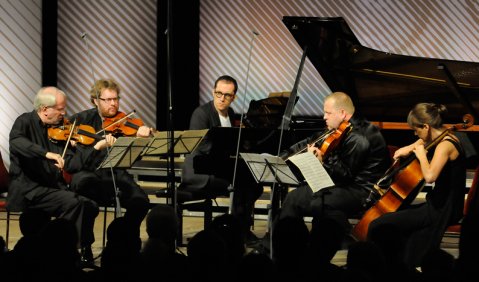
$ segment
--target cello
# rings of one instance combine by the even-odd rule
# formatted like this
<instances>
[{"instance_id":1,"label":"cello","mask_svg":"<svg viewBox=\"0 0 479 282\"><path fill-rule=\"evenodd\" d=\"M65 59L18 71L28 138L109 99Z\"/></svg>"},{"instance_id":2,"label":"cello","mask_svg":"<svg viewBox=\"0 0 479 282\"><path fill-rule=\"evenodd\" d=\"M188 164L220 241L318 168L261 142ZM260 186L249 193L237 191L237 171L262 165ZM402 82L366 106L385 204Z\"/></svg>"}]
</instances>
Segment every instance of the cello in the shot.
<instances>
[{"instance_id":1,"label":"cello","mask_svg":"<svg viewBox=\"0 0 479 282\"><path fill-rule=\"evenodd\" d=\"M394 212L403 207L410 204L416 197L424 186L425 182L421 170L420 164L414 153L411 152L408 156L404 157L399 164L397 159L393 164L386 172L384 176L378 181L374 188L380 196L379 200L370 208L366 211L358 223L354 227L352 231L353 237L360 241L366 241L369 225L375 219L386 213ZM467 113L463 118L463 122L452 126L444 131L435 139L425 146L426 151L435 146L453 130L466 129L473 125L473 117ZM389 179L394 179L385 192L381 191L381 183Z\"/></svg>"}]
</instances>

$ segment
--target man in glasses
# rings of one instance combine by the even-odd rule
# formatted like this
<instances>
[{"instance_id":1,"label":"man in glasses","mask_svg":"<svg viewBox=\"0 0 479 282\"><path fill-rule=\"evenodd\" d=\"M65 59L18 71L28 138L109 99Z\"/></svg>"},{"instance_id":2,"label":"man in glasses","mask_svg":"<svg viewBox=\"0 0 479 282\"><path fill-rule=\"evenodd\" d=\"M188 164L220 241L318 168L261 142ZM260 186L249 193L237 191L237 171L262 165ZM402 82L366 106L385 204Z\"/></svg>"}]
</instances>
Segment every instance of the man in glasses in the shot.
<instances>
[{"instance_id":1,"label":"man in glasses","mask_svg":"<svg viewBox=\"0 0 479 282\"><path fill-rule=\"evenodd\" d=\"M149 200L147 195L141 187L136 183L131 175L124 169L116 168L112 169L97 169L108 153L107 149L97 155L92 165L73 175L71 185L72 190L95 201L101 205L110 205L116 201L115 197L119 197L120 206L126 209L125 218L131 222L139 236L140 226L149 209ZM89 97L94 107L76 114L69 118L71 121L76 120L78 124L85 124L94 127L96 132L101 132L105 118L115 118L120 112L120 87L114 80L108 79L101 79L96 81L90 90ZM93 258L92 252L90 246L85 246L82 250L82 260L87 263L92 262ZM146 126L140 126L137 131L136 137L148 137L152 130Z\"/></svg>"},{"instance_id":2,"label":"man in glasses","mask_svg":"<svg viewBox=\"0 0 479 282\"><path fill-rule=\"evenodd\" d=\"M231 103L235 100L238 86L236 81L232 76L224 75L216 79L212 93L213 100L195 109L190 120L190 130L210 129L214 127L230 127L234 126L234 112L231 108ZM256 237L251 233L250 228L253 222L252 215L255 201L262 195L263 188L255 182L252 176L247 168L242 166L243 162L239 162L239 166L234 187L234 196L233 200L232 213L238 220L242 227L243 237L247 243L254 243ZM224 177L217 175L198 174L193 167L193 160L195 156L208 155L211 150L211 143L207 142L202 142L199 147L195 149L193 153L186 156L182 174L182 184L179 188L192 189L200 189L212 195L228 195L228 188L231 183L232 177Z\"/></svg>"}]
</instances>

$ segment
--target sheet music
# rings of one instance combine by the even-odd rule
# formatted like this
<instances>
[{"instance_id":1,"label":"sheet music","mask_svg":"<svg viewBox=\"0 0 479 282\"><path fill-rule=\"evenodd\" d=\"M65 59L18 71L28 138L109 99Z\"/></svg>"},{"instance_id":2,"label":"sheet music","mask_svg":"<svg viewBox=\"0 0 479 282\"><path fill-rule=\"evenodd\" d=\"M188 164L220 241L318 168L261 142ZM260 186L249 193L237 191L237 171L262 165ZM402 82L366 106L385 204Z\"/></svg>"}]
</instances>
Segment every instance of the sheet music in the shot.
<instances>
[{"instance_id":1,"label":"sheet music","mask_svg":"<svg viewBox=\"0 0 479 282\"><path fill-rule=\"evenodd\" d=\"M138 158L144 149L150 142L151 138L125 137L119 137L111 148L108 156L101 164L98 168L103 168L116 167L127 168L131 167L132 163Z\"/></svg>"},{"instance_id":2,"label":"sheet music","mask_svg":"<svg viewBox=\"0 0 479 282\"><path fill-rule=\"evenodd\" d=\"M268 183L279 182L283 184L292 185L297 185L298 181L289 167L281 158L275 156L269 155L265 155L249 153L240 153L241 157L245 160L257 183ZM277 179L273 176L275 172ZM268 161L271 166L271 169L268 165Z\"/></svg>"},{"instance_id":3,"label":"sheet music","mask_svg":"<svg viewBox=\"0 0 479 282\"><path fill-rule=\"evenodd\" d=\"M315 193L323 188L330 187L334 186L334 183L329 175L321 163L312 152L306 152L292 156L288 159L296 165L299 169L303 175L306 181L313 191Z\"/></svg>"}]
</instances>

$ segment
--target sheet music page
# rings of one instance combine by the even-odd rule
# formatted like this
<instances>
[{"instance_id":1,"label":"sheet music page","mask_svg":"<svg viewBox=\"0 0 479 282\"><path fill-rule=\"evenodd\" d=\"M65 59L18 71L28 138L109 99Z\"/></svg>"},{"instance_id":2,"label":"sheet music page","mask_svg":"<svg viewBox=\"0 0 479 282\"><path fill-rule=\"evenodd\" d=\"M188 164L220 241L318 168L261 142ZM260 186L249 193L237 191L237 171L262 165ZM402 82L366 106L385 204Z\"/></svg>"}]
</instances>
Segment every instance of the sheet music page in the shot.
<instances>
[{"instance_id":1,"label":"sheet music page","mask_svg":"<svg viewBox=\"0 0 479 282\"><path fill-rule=\"evenodd\" d=\"M245 160L253 175L258 183L272 183L277 182L275 178L274 173L276 173L276 176L279 182L283 184L293 185L297 185L298 181L289 167L282 159L276 156L259 154L249 153L240 153L241 157ZM269 162L274 171L267 165L266 160Z\"/></svg>"},{"instance_id":2,"label":"sheet music page","mask_svg":"<svg viewBox=\"0 0 479 282\"><path fill-rule=\"evenodd\" d=\"M321 163L312 152L305 152L293 156L288 159L296 165L299 169L303 175L306 181L313 191L314 193L324 188L334 186L334 183L329 175Z\"/></svg>"}]
</instances>

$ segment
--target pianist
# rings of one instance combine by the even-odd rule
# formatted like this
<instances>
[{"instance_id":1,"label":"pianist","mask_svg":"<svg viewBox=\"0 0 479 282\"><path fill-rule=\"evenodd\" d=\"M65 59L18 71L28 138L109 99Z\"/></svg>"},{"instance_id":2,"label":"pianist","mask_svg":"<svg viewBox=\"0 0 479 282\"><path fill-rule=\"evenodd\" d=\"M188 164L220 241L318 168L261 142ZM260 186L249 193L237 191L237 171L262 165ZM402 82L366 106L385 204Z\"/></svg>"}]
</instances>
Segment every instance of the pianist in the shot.
<instances>
[{"instance_id":1,"label":"pianist","mask_svg":"<svg viewBox=\"0 0 479 282\"><path fill-rule=\"evenodd\" d=\"M238 86L236 80L230 76L225 75L219 77L215 82L214 87L212 92L213 100L195 109L190 120L190 130L210 129L214 127L232 127L234 124L234 112L230 105L235 100ZM237 217L242 226L243 237L246 241L250 241L254 239L250 231L250 227L253 223L252 214L255 202L263 192L262 186L258 185L254 180L248 170L238 169L234 189L234 193L232 209L232 214ZM211 143L205 139L196 150L191 154L186 156L182 174L182 184L179 189L183 188L188 189L202 189L213 196L222 195L228 195L228 189L232 178L216 174L212 175L195 173L193 166L193 160L196 156L207 155L211 152Z\"/></svg>"}]
</instances>

